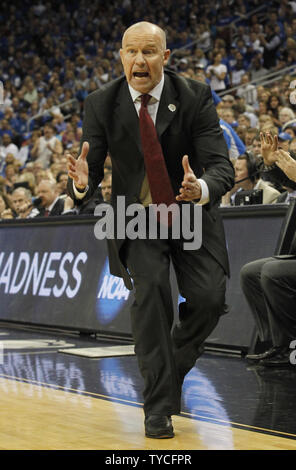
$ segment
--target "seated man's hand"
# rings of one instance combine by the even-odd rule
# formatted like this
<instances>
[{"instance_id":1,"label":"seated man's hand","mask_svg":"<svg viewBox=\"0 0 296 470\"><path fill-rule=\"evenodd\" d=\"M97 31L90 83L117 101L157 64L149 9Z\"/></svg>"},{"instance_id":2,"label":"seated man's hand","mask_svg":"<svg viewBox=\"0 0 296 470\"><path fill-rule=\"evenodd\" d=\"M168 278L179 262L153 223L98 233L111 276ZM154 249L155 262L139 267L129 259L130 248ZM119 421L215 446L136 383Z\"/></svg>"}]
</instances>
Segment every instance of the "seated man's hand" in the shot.
<instances>
[{"instance_id":1,"label":"seated man's hand","mask_svg":"<svg viewBox=\"0 0 296 470\"><path fill-rule=\"evenodd\" d=\"M275 162L278 167L282 170L289 179L296 182L296 161L291 157L289 153L281 149L280 149L273 153L274 154L276 158Z\"/></svg>"},{"instance_id":2,"label":"seated man's hand","mask_svg":"<svg viewBox=\"0 0 296 470\"><path fill-rule=\"evenodd\" d=\"M260 134L261 146L261 154L263 158L265 165L269 166L275 163L276 161L276 157L275 153L278 149L278 139L277 135L273 136L271 134L267 133L266 134L261 132Z\"/></svg>"},{"instance_id":3,"label":"seated man's hand","mask_svg":"<svg viewBox=\"0 0 296 470\"><path fill-rule=\"evenodd\" d=\"M13 219L14 217L11 209L9 208L7 209L5 209L1 214L1 218L4 219Z\"/></svg>"}]
</instances>

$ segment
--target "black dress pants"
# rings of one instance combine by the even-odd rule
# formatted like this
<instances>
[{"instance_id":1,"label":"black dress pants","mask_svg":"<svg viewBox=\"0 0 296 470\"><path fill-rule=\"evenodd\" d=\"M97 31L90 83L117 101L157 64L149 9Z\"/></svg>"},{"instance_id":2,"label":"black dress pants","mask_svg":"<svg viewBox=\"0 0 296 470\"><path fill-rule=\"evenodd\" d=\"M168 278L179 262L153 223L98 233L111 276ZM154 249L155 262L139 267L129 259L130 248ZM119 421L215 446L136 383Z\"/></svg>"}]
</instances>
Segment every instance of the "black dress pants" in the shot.
<instances>
[{"instance_id":1,"label":"black dress pants","mask_svg":"<svg viewBox=\"0 0 296 470\"><path fill-rule=\"evenodd\" d=\"M261 341L272 341L274 346L278 346L289 345L290 341L296 338L296 258L286 259L282 259L271 257L254 261L247 264L241 269L241 285L255 320Z\"/></svg>"},{"instance_id":2,"label":"black dress pants","mask_svg":"<svg viewBox=\"0 0 296 470\"><path fill-rule=\"evenodd\" d=\"M140 371L144 379L144 415L154 414L171 415L180 413L181 391L184 376L193 367L200 352L200 347L215 327L224 307L226 277L223 269L211 255L203 247L195 251L184 250L181 240L162 240L137 239L125 241L124 259L134 282L134 302L131 308L131 322L136 354ZM173 329L174 313L170 282L170 261L173 263L180 293L186 300L179 305L179 322Z\"/></svg>"}]
</instances>

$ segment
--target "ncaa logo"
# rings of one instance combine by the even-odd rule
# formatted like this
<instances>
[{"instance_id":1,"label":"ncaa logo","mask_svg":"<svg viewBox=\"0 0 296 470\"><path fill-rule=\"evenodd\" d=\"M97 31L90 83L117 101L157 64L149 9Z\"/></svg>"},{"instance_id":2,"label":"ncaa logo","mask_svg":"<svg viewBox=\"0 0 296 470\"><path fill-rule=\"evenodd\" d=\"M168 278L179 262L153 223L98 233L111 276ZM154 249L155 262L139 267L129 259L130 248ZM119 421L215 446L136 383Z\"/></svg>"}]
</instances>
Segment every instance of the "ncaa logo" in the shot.
<instances>
[{"instance_id":1,"label":"ncaa logo","mask_svg":"<svg viewBox=\"0 0 296 470\"><path fill-rule=\"evenodd\" d=\"M125 302L129 299L130 292L124 285L123 279L110 274L108 258L106 260L99 279L96 306L97 315L99 320L102 324L109 324L117 316Z\"/></svg>"},{"instance_id":2,"label":"ncaa logo","mask_svg":"<svg viewBox=\"0 0 296 470\"><path fill-rule=\"evenodd\" d=\"M178 305L181 303L186 302L186 299L185 298L180 295L182 294L179 294L178 299Z\"/></svg>"}]
</instances>

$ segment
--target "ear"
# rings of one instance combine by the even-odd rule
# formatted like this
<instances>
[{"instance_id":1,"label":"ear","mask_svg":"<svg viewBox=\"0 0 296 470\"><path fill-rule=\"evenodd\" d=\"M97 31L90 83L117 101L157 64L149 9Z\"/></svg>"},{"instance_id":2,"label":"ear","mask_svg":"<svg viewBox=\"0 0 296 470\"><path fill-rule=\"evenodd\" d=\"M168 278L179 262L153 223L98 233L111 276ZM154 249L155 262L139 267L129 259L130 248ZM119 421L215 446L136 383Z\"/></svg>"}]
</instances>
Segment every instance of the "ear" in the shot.
<instances>
[{"instance_id":1,"label":"ear","mask_svg":"<svg viewBox=\"0 0 296 470\"><path fill-rule=\"evenodd\" d=\"M123 49L120 49L119 51L122 64L123 64L123 52L124 54Z\"/></svg>"},{"instance_id":2,"label":"ear","mask_svg":"<svg viewBox=\"0 0 296 470\"><path fill-rule=\"evenodd\" d=\"M164 65L167 65L171 52L170 49L166 49L164 52Z\"/></svg>"}]
</instances>

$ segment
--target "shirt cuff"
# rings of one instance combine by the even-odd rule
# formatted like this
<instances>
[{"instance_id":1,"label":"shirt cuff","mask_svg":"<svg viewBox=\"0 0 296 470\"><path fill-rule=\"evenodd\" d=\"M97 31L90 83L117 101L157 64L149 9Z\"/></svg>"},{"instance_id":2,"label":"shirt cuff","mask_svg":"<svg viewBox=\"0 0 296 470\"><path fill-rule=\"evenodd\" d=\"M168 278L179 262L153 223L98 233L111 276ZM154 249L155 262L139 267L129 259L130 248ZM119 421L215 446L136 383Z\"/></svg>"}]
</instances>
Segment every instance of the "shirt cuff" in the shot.
<instances>
[{"instance_id":1,"label":"shirt cuff","mask_svg":"<svg viewBox=\"0 0 296 470\"><path fill-rule=\"evenodd\" d=\"M74 194L76 199L83 199L85 196L87 192L87 188L85 192L79 192L76 188L73 180L73 188Z\"/></svg>"},{"instance_id":2,"label":"shirt cuff","mask_svg":"<svg viewBox=\"0 0 296 470\"><path fill-rule=\"evenodd\" d=\"M202 179L198 179L197 181L198 181L201 187L201 195L200 200L195 204L202 205L207 204L209 201L210 200L209 195L209 191L207 183Z\"/></svg>"}]
</instances>

